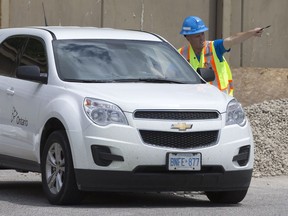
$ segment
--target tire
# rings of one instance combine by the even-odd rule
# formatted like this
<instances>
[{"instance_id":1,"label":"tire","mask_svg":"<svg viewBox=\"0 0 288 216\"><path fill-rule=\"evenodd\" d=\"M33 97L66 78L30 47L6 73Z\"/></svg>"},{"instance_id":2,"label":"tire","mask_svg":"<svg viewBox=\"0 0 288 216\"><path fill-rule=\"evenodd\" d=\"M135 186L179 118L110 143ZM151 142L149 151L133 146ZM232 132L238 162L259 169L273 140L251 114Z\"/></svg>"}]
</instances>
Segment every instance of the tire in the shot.
<instances>
[{"instance_id":1,"label":"tire","mask_svg":"<svg viewBox=\"0 0 288 216\"><path fill-rule=\"evenodd\" d=\"M55 131L49 136L47 140L42 154L41 161L42 183L44 192L48 200L52 204L58 205L71 204L76 204L80 202L82 197L81 193L78 189L75 178L74 169L69 142L65 132L63 131Z\"/></svg>"},{"instance_id":2,"label":"tire","mask_svg":"<svg viewBox=\"0 0 288 216\"><path fill-rule=\"evenodd\" d=\"M213 203L230 204L236 204L242 201L245 197L248 190L248 189L246 190L229 191L211 192L206 192L206 195L211 202Z\"/></svg>"}]
</instances>

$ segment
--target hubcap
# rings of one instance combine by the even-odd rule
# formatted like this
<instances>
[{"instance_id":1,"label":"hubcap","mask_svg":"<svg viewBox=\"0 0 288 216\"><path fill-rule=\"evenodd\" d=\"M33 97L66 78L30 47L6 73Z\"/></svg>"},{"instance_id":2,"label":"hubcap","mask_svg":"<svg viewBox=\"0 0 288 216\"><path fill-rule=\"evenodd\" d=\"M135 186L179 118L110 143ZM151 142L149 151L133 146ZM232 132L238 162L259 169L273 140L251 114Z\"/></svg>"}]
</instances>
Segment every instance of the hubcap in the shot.
<instances>
[{"instance_id":1,"label":"hubcap","mask_svg":"<svg viewBox=\"0 0 288 216\"><path fill-rule=\"evenodd\" d=\"M56 194L60 191L62 187L64 182L65 172L65 161L63 149L59 143L53 143L50 148L46 159L46 178L49 190L52 192L50 193Z\"/></svg>"}]
</instances>

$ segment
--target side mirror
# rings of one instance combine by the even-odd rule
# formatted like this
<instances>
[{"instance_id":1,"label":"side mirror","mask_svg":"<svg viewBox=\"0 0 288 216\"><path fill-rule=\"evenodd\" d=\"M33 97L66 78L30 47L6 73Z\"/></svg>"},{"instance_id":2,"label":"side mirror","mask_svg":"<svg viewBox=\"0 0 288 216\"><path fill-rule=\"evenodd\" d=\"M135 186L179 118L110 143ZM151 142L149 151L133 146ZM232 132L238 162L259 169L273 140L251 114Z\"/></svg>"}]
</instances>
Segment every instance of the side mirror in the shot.
<instances>
[{"instance_id":1,"label":"side mirror","mask_svg":"<svg viewBox=\"0 0 288 216\"><path fill-rule=\"evenodd\" d=\"M34 81L37 81L43 83L47 83L47 77L43 76L41 76L40 69L39 67L35 65L30 65L32 66L20 66L16 68L16 77L22 79Z\"/></svg>"},{"instance_id":2,"label":"side mirror","mask_svg":"<svg viewBox=\"0 0 288 216\"><path fill-rule=\"evenodd\" d=\"M215 74L213 69L211 68L197 68L197 71L200 76L207 82L211 82L215 80Z\"/></svg>"}]
</instances>

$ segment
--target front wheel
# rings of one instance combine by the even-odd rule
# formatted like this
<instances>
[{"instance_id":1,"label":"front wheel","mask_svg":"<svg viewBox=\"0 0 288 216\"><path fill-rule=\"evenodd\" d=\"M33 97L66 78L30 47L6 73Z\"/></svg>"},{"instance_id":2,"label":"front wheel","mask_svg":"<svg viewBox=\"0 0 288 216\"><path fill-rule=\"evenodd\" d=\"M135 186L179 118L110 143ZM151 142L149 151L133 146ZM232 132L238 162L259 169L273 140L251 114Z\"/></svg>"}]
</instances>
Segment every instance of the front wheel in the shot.
<instances>
[{"instance_id":1,"label":"front wheel","mask_svg":"<svg viewBox=\"0 0 288 216\"><path fill-rule=\"evenodd\" d=\"M78 190L75 178L74 169L70 148L69 142L66 135L65 131L55 131L49 136L45 145L41 159L41 165L42 179L43 189L50 203L59 205L62 204L75 204L81 201L81 195L79 190Z\"/></svg>"},{"instance_id":2,"label":"front wheel","mask_svg":"<svg viewBox=\"0 0 288 216\"><path fill-rule=\"evenodd\" d=\"M244 190L231 191L209 192L205 192L209 200L214 203L231 204L236 204L242 201L245 197L248 190L248 189Z\"/></svg>"}]
</instances>

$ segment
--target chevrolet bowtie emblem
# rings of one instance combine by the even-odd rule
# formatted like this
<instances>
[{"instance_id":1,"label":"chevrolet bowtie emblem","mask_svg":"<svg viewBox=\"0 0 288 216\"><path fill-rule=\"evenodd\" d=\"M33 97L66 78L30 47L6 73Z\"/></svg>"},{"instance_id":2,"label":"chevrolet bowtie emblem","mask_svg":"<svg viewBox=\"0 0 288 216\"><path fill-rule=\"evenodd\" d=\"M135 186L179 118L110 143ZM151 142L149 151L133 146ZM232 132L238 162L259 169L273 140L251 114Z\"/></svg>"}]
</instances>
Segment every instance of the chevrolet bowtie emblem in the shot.
<instances>
[{"instance_id":1,"label":"chevrolet bowtie emblem","mask_svg":"<svg viewBox=\"0 0 288 216\"><path fill-rule=\"evenodd\" d=\"M192 124L180 123L176 123L178 124L172 124L171 129L178 129L180 131L186 131L187 129L191 129L192 128Z\"/></svg>"}]
</instances>

